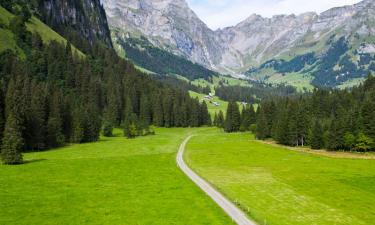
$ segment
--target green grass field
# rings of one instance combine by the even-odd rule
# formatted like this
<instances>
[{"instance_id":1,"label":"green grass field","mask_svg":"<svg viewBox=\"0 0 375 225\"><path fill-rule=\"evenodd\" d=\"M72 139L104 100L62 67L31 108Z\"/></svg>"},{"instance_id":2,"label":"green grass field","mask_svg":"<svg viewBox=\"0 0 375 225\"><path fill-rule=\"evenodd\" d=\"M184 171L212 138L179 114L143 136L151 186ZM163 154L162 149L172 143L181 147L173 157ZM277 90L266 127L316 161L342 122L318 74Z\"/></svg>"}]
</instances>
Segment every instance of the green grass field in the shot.
<instances>
[{"instance_id":1,"label":"green grass field","mask_svg":"<svg viewBox=\"0 0 375 225\"><path fill-rule=\"evenodd\" d=\"M176 152L180 143L194 129L156 129L157 135L129 140L120 136L112 138L102 138L100 142L87 144L69 146L59 149L43 152L25 154L26 164L17 166L8 166L0 165L0 224L8 225L79 224L98 224L102 225L125 224L133 225L158 224L162 225L171 224L233 224L230 220L218 206L212 201L179 170L175 161Z\"/></svg>"},{"instance_id":2,"label":"green grass field","mask_svg":"<svg viewBox=\"0 0 375 225\"><path fill-rule=\"evenodd\" d=\"M214 128L208 131L202 132L197 136L192 138L188 145L185 157L188 164L203 177L213 184L223 193L237 203L245 211L260 224L274 225L303 225L320 224L324 225L339 224L374 224L375 218L375 160L329 158L324 156L288 150L284 148L263 144L254 140L251 134L226 134Z\"/></svg>"}]
</instances>

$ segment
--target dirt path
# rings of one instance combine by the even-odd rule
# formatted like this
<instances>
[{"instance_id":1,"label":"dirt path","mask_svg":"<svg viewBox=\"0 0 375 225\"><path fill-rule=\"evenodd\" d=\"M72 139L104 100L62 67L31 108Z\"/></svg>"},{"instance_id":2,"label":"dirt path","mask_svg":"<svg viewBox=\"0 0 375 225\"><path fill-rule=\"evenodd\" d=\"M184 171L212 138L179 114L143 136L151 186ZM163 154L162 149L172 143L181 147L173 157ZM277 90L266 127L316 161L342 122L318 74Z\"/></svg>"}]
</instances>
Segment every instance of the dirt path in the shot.
<instances>
[{"instance_id":1,"label":"dirt path","mask_svg":"<svg viewBox=\"0 0 375 225\"><path fill-rule=\"evenodd\" d=\"M227 213L230 218L239 225L256 225L256 223L252 222L245 214L230 201L220 193L217 191L208 183L199 176L191 169L187 166L183 159L183 155L186 145L192 136L189 136L184 140L179 149L177 156L177 163L180 169L198 186L209 196Z\"/></svg>"}]
</instances>

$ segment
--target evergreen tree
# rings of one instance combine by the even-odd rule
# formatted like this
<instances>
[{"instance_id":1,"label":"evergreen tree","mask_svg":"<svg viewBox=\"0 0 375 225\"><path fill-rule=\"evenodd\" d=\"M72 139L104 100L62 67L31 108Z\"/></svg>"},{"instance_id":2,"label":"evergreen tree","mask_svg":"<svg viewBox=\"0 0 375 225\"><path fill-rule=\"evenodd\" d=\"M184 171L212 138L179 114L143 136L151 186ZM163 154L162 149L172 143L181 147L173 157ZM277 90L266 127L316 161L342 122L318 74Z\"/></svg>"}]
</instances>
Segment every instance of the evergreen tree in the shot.
<instances>
[{"instance_id":1,"label":"evergreen tree","mask_svg":"<svg viewBox=\"0 0 375 225\"><path fill-rule=\"evenodd\" d=\"M356 143L356 138L351 132L347 132L344 136L343 140L344 142L343 144L345 149L350 151L355 147Z\"/></svg>"},{"instance_id":2,"label":"evergreen tree","mask_svg":"<svg viewBox=\"0 0 375 225\"><path fill-rule=\"evenodd\" d=\"M223 112L220 110L217 117L217 126L220 128L224 128L225 119L224 116Z\"/></svg>"},{"instance_id":3,"label":"evergreen tree","mask_svg":"<svg viewBox=\"0 0 375 225\"><path fill-rule=\"evenodd\" d=\"M267 120L265 113L262 107L261 106L258 110L257 121L257 126L256 135L257 139L263 140L269 137L268 123Z\"/></svg>"},{"instance_id":4,"label":"evergreen tree","mask_svg":"<svg viewBox=\"0 0 375 225\"><path fill-rule=\"evenodd\" d=\"M245 106L247 107L243 107L241 115L241 122L240 131L245 132L243 131L248 131L250 127L252 118L251 117L251 113L250 109L251 110L249 106Z\"/></svg>"},{"instance_id":5,"label":"evergreen tree","mask_svg":"<svg viewBox=\"0 0 375 225\"><path fill-rule=\"evenodd\" d=\"M324 143L323 136L324 132L322 127L319 121L317 120L315 120L315 122L311 132L311 145L312 149L316 149L316 150L320 149L324 147Z\"/></svg>"},{"instance_id":6,"label":"evergreen tree","mask_svg":"<svg viewBox=\"0 0 375 225\"><path fill-rule=\"evenodd\" d=\"M217 127L219 127L218 122L218 115L216 111L214 115L213 125Z\"/></svg>"},{"instance_id":7,"label":"evergreen tree","mask_svg":"<svg viewBox=\"0 0 375 225\"><path fill-rule=\"evenodd\" d=\"M10 113L7 118L4 132L4 136L2 141L1 152L1 157L4 164L8 164L10 165L15 164L19 164L23 163L23 159L21 151L22 151L23 146L23 142L21 130L18 124L16 118L12 115L14 114Z\"/></svg>"},{"instance_id":8,"label":"evergreen tree","mask_svg":"<svg viewBox=\"0 0 375 225\"><path fill-rule=\"evenodd\" d=\"M190 108L189 106L190 112L190 120L189 118L190 123L190 127L198 127L200 123L200 107L198 98L194 99L193 98L190 102Z\"/></svg>"},{"instance_id":9,"label":"evergreen tree","mask_svg":"<svg viewBox=\"0 0 375 225\"><path fill-rule=\"evenodd\" d=\"M241 118L239 108L237 103L235 102L229 102L226 117L224 130L229 133L234 132L238 132L240 128L241 120Z\"/></svg>"},{"instance_id":10,"label":"evergreen tree","mask_svg":"<svg viewBox=\"0 0 375 225\"><path fill-rule=\"evenodd\" d=\"M27 125L26 130L28 131L25 139L26 148L32 150L39 150L47 148L45 141L46 133L46 105L47 97L46 99L45 87L33 80L31 90L31 96L30 111L27 116Z\"/></svg>"},{"instance_id":11,"label":"evergreen tree","mask_svg":"<svg viewBox=\"0 0 375 225\"><path fill-rule=\"evenodd\" d=\"M71 142L74 143L80 143L83 141L84 137L84 129L82 123L84 117L83 114L83 108L81 107L76 106L76 108L73 113L72 127Z\"/></svg>"},{"instance_id":12,"label":"evergreen tree","mask_svg":"<svg viewBox=\"0 0 375 225\"><path fill-rule=\"evenodd\" d=\"M364 134L365 134L375 140L375 102L373 98L370 95L366 97L362 107L361 114L362 121Z\"/></svg>"},{"instance_id":13,"label":"evergreen tree","mask_svg":"<svg viewBox=\"0 0 375 225\"><path fill-rule=\"evenodd\" d=\"M140 120L145 126L149 126L151 123L151 105L147 96L145 95L144 94L141 98L140 103Z\"/></svg>"},{"instance_id":14,"label":"evergreen tree","mask_svg":"<svg viewBox=\"0 0 375 225\"><path fill-rule=\"evenodd\" d=\"M162 127L164 126L164 116L162 104L161 98L160 94L158 94L154 96L153 105L153 124L157 126Z\"/></svg>"},{"instance_id":15,"label":"evergreen tree","mask_svg":"<svg viewBox=\"0 0 375 225\"><path fill-rule=\"evenodd\" d=\"M139 132L137 128L138 120L137 116L134 112L133 109L133 105L129 97L128 96L126 103L125 110L125 114L124 112L125 117L123 125L124 132L124 136L128 138L134 138L139 135Z\"/></svg>"},{"instance_id":16,"label":"evergreen tree","mask_svg":"<svg viewBox=\"0 0 375 225\"><path fill-rule=\"evenodd\" d=\"M250 105L249 114L249 120L250 124L255 124L256 122L256 112L253 104Z\"/></svg>"},{"instance_id":17,"label":"evergreen tree","mask_svg":"<svg viewBox=\"0 0 375 225\"><path fill-rule=\"evenodd\" d=\"M52 95L50 102L50 111L47 122L47 130L46 141L48 146L51 147L57 147L62 145L65 141L65 137L63 136L62 129L61 107L62 99L62 95L60 91L59 90L55 90Z\"/></svg>"},{"instance_id":18,"label":"evergreen tree","mask_svg":"<svg viewBox=\"0 0 375 225\"><path fill-rule=\"evenodd\" d=\"M200 125L204 125L211 126L212 124L211 117L208 111L207 105L205 101L203 101L201 105L201 111L200 109L201 113L200 111L201 118Z\"/></svg>"}]
</instances>

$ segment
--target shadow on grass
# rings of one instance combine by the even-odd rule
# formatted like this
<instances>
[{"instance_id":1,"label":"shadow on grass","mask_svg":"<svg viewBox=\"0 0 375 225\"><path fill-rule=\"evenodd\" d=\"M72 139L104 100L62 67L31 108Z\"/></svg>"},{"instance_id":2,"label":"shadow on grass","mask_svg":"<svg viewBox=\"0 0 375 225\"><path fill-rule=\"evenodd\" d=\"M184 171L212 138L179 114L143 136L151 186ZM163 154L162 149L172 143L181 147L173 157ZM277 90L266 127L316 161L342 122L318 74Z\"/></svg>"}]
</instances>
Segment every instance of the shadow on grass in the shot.
<instances>
[{"instance_id":1,"label":"shadow on grass","mask_svg":"<svg viewBox=\"0 0 375 225\"><path fill-rule=\"evenodd\" d=\"M28 164L35 163L47 160L45 159L33 159L31 160L26 160L22 163L24 164Z\"/></svg>"}]
</instances>

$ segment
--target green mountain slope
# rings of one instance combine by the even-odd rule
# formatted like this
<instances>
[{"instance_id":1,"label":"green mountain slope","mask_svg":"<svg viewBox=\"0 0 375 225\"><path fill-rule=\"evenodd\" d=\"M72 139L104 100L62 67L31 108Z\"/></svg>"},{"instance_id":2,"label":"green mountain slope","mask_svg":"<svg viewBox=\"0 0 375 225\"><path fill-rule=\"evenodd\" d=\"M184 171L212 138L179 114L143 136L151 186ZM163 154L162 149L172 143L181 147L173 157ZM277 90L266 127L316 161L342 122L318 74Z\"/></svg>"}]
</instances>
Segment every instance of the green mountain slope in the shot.
<instances>
[{"instance_id":1,"label":"green mountain slope","mask_svg":"<svg viewBox=\"0 0 375 225\"><path fill-rule=\"evenodd\" d=\"M121 57L125 57L133 61L137 65L145 69L159 74L168 75L179 75L189 79L190 80L201 79L207 79L218 74L200 65L194 63L182 57L173 54L168 51L155 47L145 38L129 38L125 40L116 37L123 34L118 32L113 31L113 42L116 50Z\"/></svg>"},{"instance_id":2,"label":"green mountain slope","mask_svg":"<svg viewBox=\"0 0 375 225\"><path fill-rule=\"evenodd\" d=\"M14 18L14 15L2 7L0 5L0 53L8 49L14 51L20 55L21 57L24 56L23 50L18 46L16 41L14 35L10 29L9 25L10 21ZM51 41L55 41L66 44L67 40L38 19L36 17L32 17L29 22L26 22L27 30L33 33L38 33L42 38L44 43L47 43ZM72 51L76 52L83 57L84 54L79 50L72 45Z\"/></svg>"}]
</instances>

